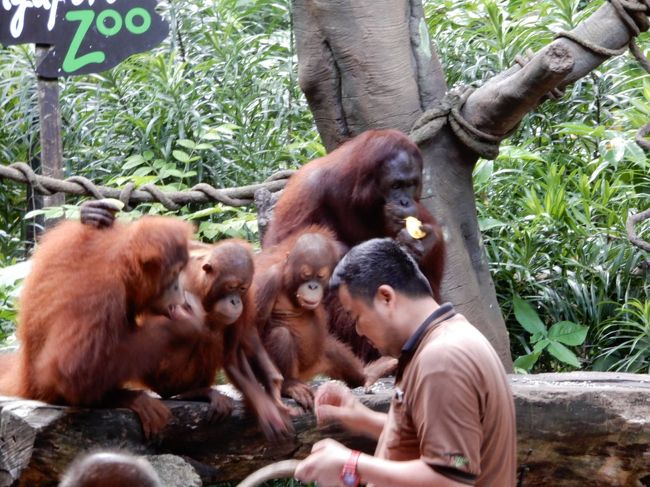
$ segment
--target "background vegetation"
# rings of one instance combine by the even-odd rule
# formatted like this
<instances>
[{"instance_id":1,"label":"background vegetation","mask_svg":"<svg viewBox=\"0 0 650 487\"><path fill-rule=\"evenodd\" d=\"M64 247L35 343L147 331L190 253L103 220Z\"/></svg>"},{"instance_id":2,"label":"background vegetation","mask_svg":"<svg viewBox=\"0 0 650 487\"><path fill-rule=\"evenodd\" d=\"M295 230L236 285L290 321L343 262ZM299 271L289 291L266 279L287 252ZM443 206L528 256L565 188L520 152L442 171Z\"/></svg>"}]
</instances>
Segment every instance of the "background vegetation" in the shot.
<instances>
[{"instance_id":1,"label":"background vegetation","mask_svg":"<svg viewBox=\"0 0 650 487\"><path fill-rule=\"evenodd\" d=\"M515 135L504 142L498 160L480 162L475 171L475 185L484 240L502 309L508 324L517 365L526 371L569 370L575 368L650 372L650 290L647 255L628 244L623 226L628 214L650 207L650 163L633 141L635 132L650 116L650 78L629 55L610 60L593 73L569 88L559 101L548 101L524 120ZM161 2L161 9L170 22L172 35L154 51L134 56L109 72L61 80L66 174L86 176L108 186L152 183L184 190L200 181L223 187L261 181L278 169L296 166L324 152L297 82L297 63L292 43L289 0L170 0ZM479 84L513 64L515 56L550 43L555 32L571 29L604 1L550 0L538 1L424 1L430 30L446 70L449 85ZM28 161L39 155L38 118L31 46L0 48L0 163ZM4 181L0 199L0 267L25 259L25 187ZM209 240L235 235L256 238L255 215L250 208L217 207L186 207L177 214L198 221L201 236ZM14 328L14 278L10 275L0 282L0 340ZM159 204L139 206L129 217L145 213L166 213ZM74 205L49 212L74 216ZM649 35L643 33L639 43L646 53ZM648 239L650 230L646 224L640 231Z\"/></svg>"}]
</instances>

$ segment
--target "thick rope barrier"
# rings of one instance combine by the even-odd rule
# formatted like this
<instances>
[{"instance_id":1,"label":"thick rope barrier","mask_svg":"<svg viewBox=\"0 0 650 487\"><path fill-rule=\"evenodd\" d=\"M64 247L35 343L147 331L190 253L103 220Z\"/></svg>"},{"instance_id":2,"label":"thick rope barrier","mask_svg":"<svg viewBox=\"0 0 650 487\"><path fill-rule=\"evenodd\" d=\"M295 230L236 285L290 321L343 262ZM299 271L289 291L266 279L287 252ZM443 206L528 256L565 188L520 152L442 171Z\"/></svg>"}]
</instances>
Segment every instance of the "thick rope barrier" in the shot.
<instances>
[{"instance_id":1,"label":"thick rope barrier","mask_svg":"<svg viewBox=\"0 0 650 487\"><path fill-rule=\"evenodd\" d=\"M121 189L98 186L88 179L81 176L75 176L62 180L45 176L37 175L30 166L24 163L15 163L8 166L0 166L0 177L28 184L35 191L41 194L50 195L61 192L81 196L92 196L97 199L108 198L120 199L128 208L140 203L160 202L167 210L174 211L185 205L193 203L220 202L229 206L245 206L253 203L255 192L261 189L265 189L273 193L283 189L288 179L295 171L291 170L278 171L262 183L233 188L225 188L217 189L205 183L200 183L185 191L173 192L165 192L154 185L148 184L136 189L134 184L130 183Z\"/></svg>"},{"instance_id":2,"label":"thick rope barrier","mask_svg":"<svg viewBox=\"0 0 650 487\"><path fill-rule=\"evenodd\" d=\"M500 142L511 134L509 133L500 137L481 131L467 121L461 114L461 109L465 102L475 89L470 87L466 87L447 93L444 98L423 113L413 126L409 135L412 141L418 145L421 145L435 136L447 123L462 143L484 158L489 159L494 159L498 156Z\"/></svg>"}]
</instances>

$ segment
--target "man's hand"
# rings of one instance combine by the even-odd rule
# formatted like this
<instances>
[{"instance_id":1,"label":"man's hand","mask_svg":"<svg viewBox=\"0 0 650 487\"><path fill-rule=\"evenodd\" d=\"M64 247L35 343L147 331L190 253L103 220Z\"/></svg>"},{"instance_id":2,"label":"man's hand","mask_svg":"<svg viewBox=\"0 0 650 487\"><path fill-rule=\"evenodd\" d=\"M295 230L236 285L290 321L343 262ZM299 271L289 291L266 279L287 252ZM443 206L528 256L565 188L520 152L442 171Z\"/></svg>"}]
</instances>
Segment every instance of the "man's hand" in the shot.
<instances>
[{"instance_id":1,"label":"man's hand","mask_svg":"<svg viewBox=\"0 0 650 487\"><path fill-rule=\"evenodd\" d=\"M371 438L378 439L385 424L387 414L374 411L362 404L358 398L352 394L348 388L338 382L329 382L320 386L315 395L314 401L317 424L321 426L333 423L338 423L349 431L367 436Z\"/></svg>"},{"instance_id":2,"label":"man's hand","mask_svg":"<svg viewBox=\"0 0 650 487\"><path fill-rule=\"evenodd\" d=\"M303 483L316 482L319 487L324 487L337 486L341 485L340 475L344 465L351 454L351 450L334 440L330 439L324 439L314 444L312 450L311 455L301 462L296 469L294 477Z\"/></svg>"},{"instance_id":3,"label":"man's hand","mask_svg":"<svg viewBox=\"0 0 650 487\"><path fill-rule=\"evenodd\" d=\"M319 387L315 395L314 401L316 418L319 426L326 425L332 423L339 423L345 426L354 421L359 413L359 409L363 407L360 402L351 392L348 388L341 384L336 382L327 382Z\"/></svg>"}]
</instances>

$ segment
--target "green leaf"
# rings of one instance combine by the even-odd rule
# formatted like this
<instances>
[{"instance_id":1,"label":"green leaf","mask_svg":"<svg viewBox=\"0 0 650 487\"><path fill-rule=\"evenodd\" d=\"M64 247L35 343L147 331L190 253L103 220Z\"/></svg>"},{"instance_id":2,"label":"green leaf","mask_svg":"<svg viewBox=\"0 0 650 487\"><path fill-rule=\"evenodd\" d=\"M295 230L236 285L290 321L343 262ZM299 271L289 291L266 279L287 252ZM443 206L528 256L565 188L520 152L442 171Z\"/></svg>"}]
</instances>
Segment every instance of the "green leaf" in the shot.
<instances>
[{"instance_id":1,"label":"green leaf","mask_svg":"<svg viewBox=\"0 0 650 487\"><path fill-rule=\"evenodd\" d=\"M195 146L196 151L197 150L207 150L212 149L215 147L211 144L207 143L200 143Z\"/></svg>"},{"instance_id":2,"label":"green leaf","mask_svg":"<svg viewBox=\"0 0 650 487\"><path fill-rule=\"evenodd\" d=\"M517 320L526 331L533 335L537 333L541 333L545 336L547 335L547 331L546 327L530 304L516 295L513 299L514 309L515 316Z\"/></svg>"},{"instance_id":3,"label":"green leaf","mask_svg":"<svg viewBox=\"0 0 650 487\"><path fill-rule=\"evenodd\" d=\"M487 183L491 177L493 172L493 160L481 160L477 165L474 171L473 179L476 186L480 186Z\"/></svg>"},{"instance_id":4,"label":"green leaf","mask_svg":"<svg viewBox=\"0 0 650 487\"><path fill-rule=\"evenodd\" d=\"M559 342L551 341L549 344L547 349L551 355L562 362L573 366L580 369L580 363L578 359L574 353L566 347Z\"/></svg>"},{"instance_id":5,"label":"green leaf","mask_svg":"<svg viewBox=\"0 0 650 487\"><path fill-rule=\"evenodd\" d=\"M179 161L183 163L187 163L190 162L190 155L185 152L181 150L173 150L172 153L173 157Z\"/></svg>"},{"instance_id":6,"label":"green leaf","mask_svg":"<svg viewBox=\"0 0 650 487\"><path fill-rule=\"evenodd\" d=\"M514 368L522 369L529 372L535 364L539 358L541 352L534 352L529 354L520 356L515 360L513 364Z\"/></svg>"},{"instance_id":7,"label":"green leaf","mask_svg":"<svg viewBox=\"0 0 650 487\"><path fill-rule=\"evenodd\" d=\"M153 172L153 168L148 166L142 166L144 167L140 167L133 172L133 176L135 177L139 177L146 176L152 173Z\"/></svg>"},{"instance_id":8,"label":"green leaf","mask_svg":"<svg viewBox=\"0 0 650 487\"><path fill-rule=\"evenodd\" d=\"M187 139L178 139L176 143L181 146L188 149L192 150L196 148L196 144L194 141Z\"/></svg>"},{"instance_id":9,"label":"green leaf","mask_svg":"<svg viewBox=\"0 0 650 487\"><path fill-rule=\"evenodd\" d=\"M122 170L126 170L131 169L140 165L146 162L144 157L141 155L137 154L129 157L125 160L125 162L122 166Z\"/></svg>"},{"instance_id":10,"label":"green leaf","mask_svg":"<svg viewBox=\"0 0 650 487\"><path fill-rule=\"evenodd\" d=\"M223 208L218 205L214 205L216 206L206 208L202 210L195 212L188 216L188 220L198 219L202 219L207 217L213 214L220 214L224 212Z\"/></svg>"},{"instance_id":11,"label":"green leaf","mask_svg":"<svg viewBox=\"0 0 650 487\"><path fill-rule=\"evenodd\" d=\"M183 178L185 175L183 171L173 168L164 168L160 173L160 178L162 179L170 177Z\"/></svg>"},{"instance_id":12,"label":"green leaf","mask_svg":"<svg viewBox=\"0 0 650 487\"><path fill-rule=\"evenodd\" d=\"M542 339L545 338L545 334L541 332L539 332L532 335L531 335L530 339L530 343L534 343L538 342Z\"/></svg>"},{"instance_id":13,"label":"green leaf","mask_svg":"<svg viewBox=\"0 0 650 487\"><path fill-rule=\"evenodd\" d=\"M41 209L36 209L38 210L32 210L25 214L23 218L26 219L31 219L45 214L45 210Z\"/></svg>"},{"instance_id":14,"label":"green leaf","mask_svg":"<svg viewBox=\"0 0 650 487\"><path fill-rule=\"evenodd\" d=\"M581 345L585 341L589 327L577 324L570 321L562 321L554 324L549 330L548 337L553 340L560 342L566 345L574 346Z\"/></svg>"},{"instance_id":15,"label":"green leaf","mask_svg":"<svg viewBox=\"0 0 650 487\"><path fill-rule=\"evenodd\" d=\"M495 228L501 227L507 224L497 219L487 217L489 218L485 218L479 219L479 227L482 232Z\"/></svg>"},{"instance_id":16,"label":"green leaf","mask_svg":"<svg viewBox=\"0 0 650 487\"><path fill-rule=\"evenodd\" d=\"M542 351L550 344L550 340L547 338L543 338L543 339L536 343L533 348L533 352L540 352Z\"/></svg>"}]
</instances>

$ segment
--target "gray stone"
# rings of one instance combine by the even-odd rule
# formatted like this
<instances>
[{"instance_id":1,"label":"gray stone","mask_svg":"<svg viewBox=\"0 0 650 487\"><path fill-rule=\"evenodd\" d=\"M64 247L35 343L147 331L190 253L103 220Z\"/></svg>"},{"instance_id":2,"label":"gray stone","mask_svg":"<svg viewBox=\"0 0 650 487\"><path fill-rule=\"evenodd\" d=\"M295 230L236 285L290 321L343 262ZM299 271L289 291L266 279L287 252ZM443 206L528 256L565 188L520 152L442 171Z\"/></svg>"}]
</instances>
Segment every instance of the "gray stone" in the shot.
<instances>
[{"instance_id":1,"label":"gray stone","mask_svg":"<svg viewBox=\"0 0 650 487\"><path fill-rule=\"evenodd\" d=\"M164 454L160 455L147 455L146 458L151 464L158 474L162 482L165 487L201 487L202 483L201 478L190 464L182 458L178 456L170 454Z\"/></svg>"}]
</instances>

